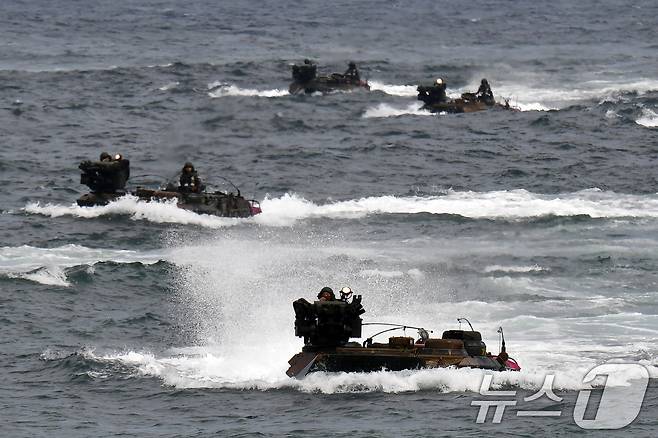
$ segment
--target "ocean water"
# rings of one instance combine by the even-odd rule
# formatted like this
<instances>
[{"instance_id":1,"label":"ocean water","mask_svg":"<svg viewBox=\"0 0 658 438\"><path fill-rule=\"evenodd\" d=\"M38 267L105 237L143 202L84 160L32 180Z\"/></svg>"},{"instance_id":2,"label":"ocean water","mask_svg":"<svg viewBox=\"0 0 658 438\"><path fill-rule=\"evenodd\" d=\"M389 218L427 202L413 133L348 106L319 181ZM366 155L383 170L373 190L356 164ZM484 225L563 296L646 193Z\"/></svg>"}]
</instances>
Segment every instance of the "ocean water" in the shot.
<instances>
[{"instance_id":1,"label":"ocean water","mask_svg":"<svg viewBox=\"0 0 658 438\"><path fill-rule=\"evenodd\" d=\"M658 7L655 2L444 2L273 2L143 0L127 2L17 0L0 4L0 353L0 412L4 436L307 436L392 437L502 435L517 436L655 436L658 429L658 250ZM286 377L287 360L302 348L302 340L294 337L292 299L311 298L324 286L350 286L363 297L364 319L421 326L436 332L459 327L456 317L468 317L492 351L498 351L497 327L504 326L508 351L522 365L522 372L494 373L493 389L516 392L517 406L507 409L500 424L476 422L483 371L446 369L367 373L318 373L300 381ZM158 184L174 175L185 161L192 161L211 186L222 188L224 176L262 203L263 214L249 219L217 218L188 212L166 203L143 203L129 195L105 207L80 208L74 202L87 188L79 184L78 163L103 151L122 154L131 160L131 184ZM577 426L573 410L588 370L611 361L640 364L652 379L637 419L621 430L589 431ZM498 99L508 99L519 112L493 111L462 115L430 114L420 109L414 87L442 76L452 96L474 89L485 76ZM314 58L323 72L344 71L349 60L355 60L372 91L291 96L287 93L291 63ZM523 401L541 388L548 374L561 400ZM559 407L560 417L518 417L515 412ZM621 373L606 384L621 389L637 375Z\"/></svg>"}]
</instances>

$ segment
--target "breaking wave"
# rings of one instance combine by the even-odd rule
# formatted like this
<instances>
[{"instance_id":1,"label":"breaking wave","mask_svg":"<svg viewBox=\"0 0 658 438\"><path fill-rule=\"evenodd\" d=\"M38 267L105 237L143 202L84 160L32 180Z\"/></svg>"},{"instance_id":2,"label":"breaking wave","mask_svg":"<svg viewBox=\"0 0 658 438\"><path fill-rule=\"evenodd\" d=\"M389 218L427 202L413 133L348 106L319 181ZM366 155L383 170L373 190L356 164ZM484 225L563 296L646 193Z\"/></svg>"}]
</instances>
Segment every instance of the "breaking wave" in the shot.
<instances>
[{"instance_id":1,"label":"breaking wave","mask_svg":"<svg viewBox=\"0 0 658 438\"><path fill-rule=\"evenodd\" d=\"M636 120L637 124L647 127L652 128L658 127L658 114L650 109L642 109L642 116Z\"/></svg>"},{"instance_id":2,"label":"breaking wave","mask_svg":"<svg viewBox=\"0 0 658 438\"><path fill-rule=\"evenodd\" d=\"M177 81L175 82L170 82L158 88L158 90L163 91L168 91L177 88L180 84L181 83Z\"/></svg>"},{"instance_id":3,"label":"breaking wave","mask_svg":"<svg viewBox=\"0 0 658 438\"><path fill-rule=\"evenodd\" d=\"M476 219L514 219L533 218L545 216L570 216L587 215L593 218L658 217L658 195L643 195L621 194L593 189L589 189L571 193L552 195L536 194L519 188L519 190L482 192L463 192L449 191L444 196L415 196L409 197L381 196L342 201L320 205L288 193L280 198L265 199L262 204L264 213L258 217L260 223L277 224L287 224L297 220L311 217L358 218L374 214L412 214L416 213L451 214Z\"/></svg>"},{"instance_id":4,"label":"breaking wave","mask_svg":"<svg viewBox=\"0 0 658 438\"><path fill-rule=\"evenodd\" d=\"M538 265L528 266L508 266L492 265L488 266L484 269L484 273L495 273L499 272L506 273L522 273L539 272L543 272L550 271L550 268L545 268Z\"/></svg>"},{"instance_id":5,"label":"breaking wave","mask_svg":"<svg viewBox=\"0 0 658 438\"><path fill-rule=\"evenodd\" d=\"M381 91L387 94L396 96L411 97L417 97L417 85L397 85L387 84L377 81L368 81L371 91Z\"/></svg>"},{"instance_id":6,"label":"breaking wave","mask_svg":"<svg viewBox=\"0 0 658 438\"><path fill-rule=\"evenodd\" d=\"M287 90L274 89L266 90L261 90L245 88L241 88L235 85L221 82L214 82L208 85L208 95L213 98L218 98L228 96L241 96L264 97L279 97L289 95Z\"/></svg>"},{"instance_id":7,"label":"breaking wave","mask_svg":"<svg viewBox=\"0 0 658 438\"><path fill-rule=\"evenodd\" d=\"M592 189L554 195L537 194L521 189L508 191L468 192L447 191L446 195L398 197L393 195L368 197L322 204L313 202L293 194L288 194L275 198L267 197L260 203L264 212L252 218L225 218L191 212L177 207L175 201L165 202L144 202L133 196L127 195L105 206L89 207L80 207L75 204L66 206L51 204L30 203L24 208L25 212L53 217L70 216L85 218L95 218L108 215L127 215L134 220L146 220L156 223L175 223L213 228L220 228L252 223L267 226L290 226L301 220L312 218L355 219L378 214L411 214L422 213L456 215L473 219L523 219L550 216L577 216L584 215L594 218L658 218L658 195L618 194L614 192Z\"/></svg>"},{"instance_id":8,"label":"breaking wave","mask_svg":"<svg viewBox=\"0 0 658 438\"><path fill-rule=\"evenodd\" d=\"M446 368L362 373L313 373L302 379L288 378L285 374L285 365L289 356L273 361L269 349L255 348L250 352L238 352L238 356L229 356L207 347L190 347L172 350L170 355L159 356L148 352L132 351L98 355L92 352L88 353L94 360L111 364L116 363L133 369L133 376L159 377L165 385L180 389L201 388L242 389L253 390L290 389L312 393L318 392L326 394L375 392L394 393L426 391L478 393L485 374L493 374L491 390L511 387L528 390L537 390L541 388L547 374L555 375L553 390L571 390L590 389L592 385L583 383L583 378L596 364L592 363L559 370L541 369L517 372L492 372L483 370ZM628 381L638 377L632 372L624 374L614 374L614 380L608 381L608 386L626 386ZM652 378L658 378L658 368L650 361L640 361L648 370ZM601 385L602 381L595 381L594 385Z\"/></svg>"},{"instance_id":9,"label":"breaking wave","mask_svg":"<svg viewBox=\"0 0 658 438\"><path fill-rule=\"evenodd\" d=\"M368 108L363 114L363 118L375 118L396 117L406 115L414 115L429 116L433 115L431 112L421 109L423 104L418 101L401 108L393 106L385 103L381 103L376 106Z\"/></svg>"},{"instance_id":10,"label":"breaking wave","mask_svg":"<svg viewBox=\"0 0 658 438\"><path fill-rule=\"evenodd\" d=\"M100 248L96 249L72 244L51 248L42 248L25 245L17 247L0 247L0 276L23 279L46 285L67 287L71 286L67 278L67 269L77 266L86 265L90 267L99 262L134 263L153 264L163 259L163 254L159 252L152 252L148 253L126 250L116 250Z\"/></svg>"},{"instance_id":11,"label":"breaking wave","mask_svg":"<svg viewBox=\"0 0 658 438\"><path fill-rule=\"evenodd\" d=\"M49 267L44 267L35 269L29 272L9 273L3 274L10 278L17 278L27 280L45 285L53 286L68 287L71 285L67 278L65 270L57 266L53 266Z\"/></svg>"}]
</instances>

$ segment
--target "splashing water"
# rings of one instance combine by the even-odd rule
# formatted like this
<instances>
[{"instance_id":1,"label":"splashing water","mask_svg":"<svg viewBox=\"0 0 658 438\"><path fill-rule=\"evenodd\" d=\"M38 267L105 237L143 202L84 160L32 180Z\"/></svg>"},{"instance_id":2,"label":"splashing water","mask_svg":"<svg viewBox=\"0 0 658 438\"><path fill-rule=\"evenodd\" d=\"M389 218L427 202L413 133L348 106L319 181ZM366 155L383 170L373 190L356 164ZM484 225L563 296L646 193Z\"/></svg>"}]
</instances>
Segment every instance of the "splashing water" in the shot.
<instances>
[{"instance_id":1,"label":"splashing water","mask_svg":"<svg viewBox=\"0 0 658 438\"><path fill-rule=\"evenodd\" d=\"M219 82L215 82L208 85L209 90L208 95L213 98L219 98L229 96L235 96L268 97L268 98L279 97L289 95L287 90L274 89L266 90L261 90L245 88L241 88L235 85Z\"/></svg>"}]
</instances>

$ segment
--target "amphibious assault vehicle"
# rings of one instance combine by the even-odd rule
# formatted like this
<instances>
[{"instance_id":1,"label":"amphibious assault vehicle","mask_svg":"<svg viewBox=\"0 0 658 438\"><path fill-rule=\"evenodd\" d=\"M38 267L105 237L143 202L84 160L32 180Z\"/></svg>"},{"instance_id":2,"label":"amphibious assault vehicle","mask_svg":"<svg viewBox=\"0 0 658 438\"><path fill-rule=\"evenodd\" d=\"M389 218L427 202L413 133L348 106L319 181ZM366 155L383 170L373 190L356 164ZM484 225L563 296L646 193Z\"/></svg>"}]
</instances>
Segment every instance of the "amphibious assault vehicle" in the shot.
<instances>
[{"instance_id":1,"label":"amphibious assault vehicle","mask_svg":"<svg viewBox=\"0 0 658 438\"><path fill-rule=\"evenodd\" d=\"M107 161L83 161L79 166L82 172L81 177L81 183L88 186L92 192L83 195L77 200L77 204L84 207L101 206L106 205L127 194L131 194L145 201L159 201L176 200L176 205L180 208L192 211L199 214L207 214L225 217L248 217L261 213L259 201L246 199L240 194L240 190L235 186L236 193L216 191L210 192L203 189L198 192L194 192L182 190L171 182L164 188L153 189L138 187L131 191L127 191L125 187L129 176L129 162L118 155Z\"/></svg>"},{"instance_id":2,"label":"amphibious assault vehicle","mask_svg":"<svg viewBox=\"0 0 658 438\"><path fill-rule=\"evenodd\" d=\"M440 338L431 338L428 331L423 328L406 325L382 323L363 323L361 316L365 311L361 304L361 295L342 294L339 300L309 302L302 298L292 302L295 313L295 335L304 338L303 350L289 360L288 376L302 378L310 373L319 371L332 372L368 372L384 370L396 371L410 369L449 367L463 368L468 367L498 371L509 370L520 370L519 364L506 353L503 331L499 329L503 345L497 355L489 354L480 333L474 330L466 319L458 319L468 323L470 330L446 330ZM407 336L393 336L383 343L373 341L374 336L401 329L418 329L419 339ZM371 336L362 343L350 342L350 338L361 338L363 325L382 325L386 328Z\"/></svg>"},{"instance_id":3,"label":"amphibious assault vehicle","mask_svg":"<svg viewBox=\"0 0 658 438\"><path fill-rule=\"evenodd\" d=\"M317 75L316 65L311 63L304 63L306 64L292 66L292 75L293 81L289 87L289 93L292 94L321 92L324 93L334 91L342 91L360 89L371 90L368 82L338 73L333 73L329 75Z\"/></svg>"},{"instance_id":4,"label":"amphibious assault vehicle","mask_svg":"<svg viewBox=\"0 0 658 438\"><path fill-rule=\"evenodd\" d=\"M474 93L462 93L460 98L454 99L450 99L446 97L444 84L442 82L437 85L427 86L417 86L418 97L424 104L422 108L433 113L469 113L487 110L497 108L512 111L518 111L518 108L513 107L509 104L509 100L505 100L504 104L494 101L493 98L489 99L481 99ZM443 92L440 91L443 87Z\"/></svg>"}]
</instances>

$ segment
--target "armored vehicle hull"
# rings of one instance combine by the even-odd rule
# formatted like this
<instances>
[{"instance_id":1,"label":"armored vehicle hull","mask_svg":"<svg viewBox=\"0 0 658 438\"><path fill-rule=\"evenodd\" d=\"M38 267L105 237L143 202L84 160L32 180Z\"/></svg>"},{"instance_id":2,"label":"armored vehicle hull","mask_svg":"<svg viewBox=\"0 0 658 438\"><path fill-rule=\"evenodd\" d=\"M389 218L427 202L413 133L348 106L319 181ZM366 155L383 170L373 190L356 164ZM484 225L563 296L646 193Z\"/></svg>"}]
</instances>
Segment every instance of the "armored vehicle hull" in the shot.
<instances>
[{"instance_id":1,"label":"armored vehicle hull","mask_svg":"<svg viewBox=\"0 0 658 438\"><path fill-rule=\"evenodd\" d=\"M483 111L496 108L513 111L517 111L517 109L512 107L507 104L493 103L495 104L488 104L484 102L475 100L454 99L449 101L424 105L422 108L433 113L438 113L442 112L451 113L469 113Z\"/></svg>"},{"instance_id":2,"label":"armored vehicle hull","mask_svg":"<svg viewBox=\"0 0 658 438\"><path fill-rule=\"evenodd\" d=\"M420 327L387 323L363 323L360 315L365 312L361 304L361 295L355 295L350 302L349 296L341 292L341 299L309 302L302 298L292 303L295 313L295 335L304 338L304 349L289 360L288 377L302 378L311 372L368 372L385 370L396 371L411 369L452 367L463 368L467 367L498 371L511 370L520 370L519 365L507 355L502 327L499 330L502 342L500 352L496 357L488 352L479 332L475 331L466 318L458 318L459 323L466 321L472 330L445 330L440 338L430 338L428 331ZM374 343L373 338L388 331L417 329L420 337L417 341L407 336L390 337L387 343ZM361 338L363 325L386 327L361 343L349 342L349 338Z\"/></svg>"},{"instance_id":3,"label":"armored vehicle hull","mask_svg":"<svg viewBox=\"0 0 658 438\"><path fill-rule=\"evenodd\" d=\"M175 199L178 207L199 214L206 214L224 217L251 217L262 212L258 201L246 199L239 195L227 194L222 192L206 193L182 193L175 191L157 190L138 188L131 194L145 201L159 201ZM124 191L115 193L88 193L82 196L77 200L77 204L83 207L104 206L126 194Z\"/></svg>"},{"instance_id":4,"label":"armored vehicle hull","mask_svg":"<svg viewBox=\"0 0 658 438\"><path fill-rule=\"evenodd\" d=\"M207 214L225 217L249 217L260 213L261 211L258 201L246 199L240 195L227 194L222 192L203 193L182 193L177 191L157 190L138 188L134 193L134 195L145 201L177 199L177 207L192 211L199 214Z\"/></svg>"},{"instance_id":5,"label":"armored vehicle hull","mask_svg":"<svg viewBox=\"0 0 658 438\"><path fill-rule=\"evenodd\" d=\"M356 81L337 73L335 73L329 76L319 76L307 81L302 81L294 80L289 87L289 93L293 94L321 92L324 93L334 91L345 91L362 89L366 90L370 90L370 87L367 81L360 80Z\"/></svg>"},{"instance_id":6,"label":"armored vehicle hull","mask_svg":"<svg viewBox=\"0 0 658 438\"><path fill-rule=\"evenodd\" d=\"M310 373L319 371L330 372L369 372L385 370L396 371L411 369L453 367L460 368L475 368L499 371L520 369L513 359L489 355L484 352L480 355L469 355L465 348L463 343L458 340L430 339L424 344L413 343L412 337L407 345L376 344L371 347L364 347L356 343L337 348L314 350L305 348L289 360L288 376L300 378Z\"/></svg>"},{"instance_id":7,"label":"armored vehicle hull","mask_svg":"<svg viewBox=\"0 0 658 438\"><path fill-rule=\"evenodd\" d=\"M125 192L117 192L115 193L88 193L83 195L77 200L77 204L82 207L104 206L114 201L120 197L125 195Z\"/></svg>"},{"instance_id":8,"label":"armored vehicle hull","mask_svg":"<svg viewBox=\"0 0 658 438\"><path fill-rule=\"evenodd\" d=\"M518 111L518 108L512 107L507 100L503 103L499 103L492 100L481 100L473 93L463 93L459 99L450 99L438 102L433 102L426 97L420 94L423 87L419 87L419 95L418 99L423 100L425 104L422 108L431 112L436 113L444 112L449 113L469 113L483 111L496 108L512 111Z\"/></svg>"}]
</instances>

